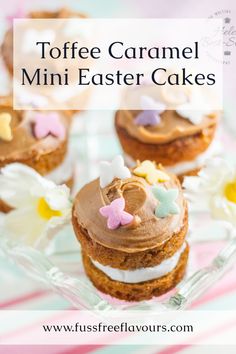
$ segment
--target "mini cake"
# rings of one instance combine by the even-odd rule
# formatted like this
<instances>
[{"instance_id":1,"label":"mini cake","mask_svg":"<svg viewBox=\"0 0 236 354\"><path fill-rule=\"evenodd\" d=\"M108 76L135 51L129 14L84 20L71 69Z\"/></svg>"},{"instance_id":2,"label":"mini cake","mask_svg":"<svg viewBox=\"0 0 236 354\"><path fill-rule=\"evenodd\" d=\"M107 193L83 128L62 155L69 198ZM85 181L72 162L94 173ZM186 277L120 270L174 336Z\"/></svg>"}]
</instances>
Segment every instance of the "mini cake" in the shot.
<instances>
[{"instance_id":1,"label":"mini cake","mask_svg":"<svg viewBox=\"0 0 236 354\"><path fill-rule=\"evenodd\" d=\"M73 175L73 170L71 158L67 150L70 119L63 112L31 111L15 111L12 107L12 102L10 97L0 97L0 168L14 162L23 163L33 168L41 174L50 178L59 184L66 182L71 183ZM7 210L1 202L0 210L5 211Z\"/></svg>"},{"instance_id":2,"label":"mini cake","mask_svg":"<svg viewBox=\"0 0 236 354\"><path fill-rule=\"evenodd\" d=\"M207 110L197 110L191 106L191 103L176 105L176 109L169 109L165 100L160 94L157 99L149 96L141 96L141 104L142 110L118 110L115 117L115 125L118 136L126 157L127 164L131 166L137 160L143 161L148 159L160 163L170 171L181 178L185 175L193 175L197 173L204 164L206 159L218 152L212 143L216 130L218 118L218 113Z\"/></svg>"},{"instance_id":3,"label":"mini cake","mask_svg":"<svg viewBox=\"0 0 236 354\"><path fill-rule=\"evenodd\" d=\"M83 14L72 11L71 10L62 8L56 11L33 11L27 14L24 14L22 9L20 13L15 15L16 19L17 18L42 19L52 19L75 18L82 18L86 17ZM8 31L6 33L4 37L1 50L2 52L2 56L5 64L8 70L12 75L13 73L13 30L11 26Z\"/></svg>"},{"instance_id":4,"label":"mini cake","mask_svg":"<svg viewBox=\"0 0 236 354\"><path fill-rule=\"evenodd\" d=\"M78 12L63 8L56 11L33 11L27 14L21 10L19 14L16 13L15 17L35 20L46 19L44 20L55 19L70 19L73 21L66 23L63 22L61 26L56 30L49 25L46 29L47 23L45 25L40 22L36 21L34 25L26 23L22 24L21 33L21 43L16 42L17 62L17 66L23 67L25 63L25 57L27 57L27 68L38 67L43 72L45 63L50 72L64 72L68 63L65 64L63 60L59 61L47 60L43 65L39 59L39 53L32 44L32 38L37 32L42 35L45 35L48 41L72 42L77 40L85 46L88 41L89 33L81 31L77 21L72 19L84 19L86 16ZM66 110L69 114L73 115L75 111L80 111L85 109L90 95L90 88L81 86L65 87L65 85L56 85L53 90L51 85L39 85L35 82L28 87L20 85L20 91L14 90L18 108L29 109L37 107L45 109L55 109ZM8 72L12 77L13 73L13 31L12 20L15 16L11 16L10 27L4 36L1 48L2 57ZM14 75L15 87L17 86L17 81L22 82L21 73L16 70ZM75 83L75 79L77 76L77 68L72 71L71 67L72 79L71 83ZM89 67L88 60L80 63L81 67ZM78 110L78 101L81 103Z\"/></svg>"},{"instance_id":5,"label":"mini cake","mask_svg":"<svg viewBox=\"0 0 236 354\"><path fill-rule=\"evenodd\" d=\"M189 250L185 239L188 226L188 219L187 206L178 179L173 175L167 172L161 167L150 161L143 162L131 170L124 166L124 162L121 156L117 156L111 163L105 162L101 163L101 177L85 185L76 196L74 203L72 220L75 233L82 247L83 261L86 273L97 289L114 297L130 301L138 301L151 298L165 293L174 287L183 277L185 272Z\"/></svg>"}]
</instances>

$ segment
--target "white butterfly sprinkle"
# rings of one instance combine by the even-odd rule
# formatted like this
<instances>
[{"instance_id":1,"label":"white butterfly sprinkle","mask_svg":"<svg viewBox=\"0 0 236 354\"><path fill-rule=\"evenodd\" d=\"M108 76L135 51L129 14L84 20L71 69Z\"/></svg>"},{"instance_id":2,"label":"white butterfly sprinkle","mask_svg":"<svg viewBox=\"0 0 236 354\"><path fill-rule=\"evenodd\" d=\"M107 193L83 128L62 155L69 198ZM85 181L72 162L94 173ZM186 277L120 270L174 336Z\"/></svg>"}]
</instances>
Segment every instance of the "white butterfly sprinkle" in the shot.
<instances>
[{"instance_id":1,"label":"white butterfly sprinkle","mask_svg":"<svg viewBox=\"0 0 236 354\"><path fill-rule=\"evenodd\" d=\"M36 45L36 42L48 42L53 43L55 39L55 33L54 31L49 29L47 30L42 31L38 31L34 29L30 29L25 32L24 36L23 45L22 49L24 53L32 53L32 52L36 53L41 54L42 49L41 45Z\"/></svg>"},{"instance_id":2,"label":"white butterfly sprinkle","mask_svg":"<svg viewBox=\"0 0 236 354\"><path fill-rule=\"evenodd\" d=\"M100 184L101 188L103 188L110 184L114 179L115 178L125 179L131 177L131 174L129 170L124 164L124 160L122 156L118 155L110 162L104 161L100 162Z\"/></svg>"}]
</instances>

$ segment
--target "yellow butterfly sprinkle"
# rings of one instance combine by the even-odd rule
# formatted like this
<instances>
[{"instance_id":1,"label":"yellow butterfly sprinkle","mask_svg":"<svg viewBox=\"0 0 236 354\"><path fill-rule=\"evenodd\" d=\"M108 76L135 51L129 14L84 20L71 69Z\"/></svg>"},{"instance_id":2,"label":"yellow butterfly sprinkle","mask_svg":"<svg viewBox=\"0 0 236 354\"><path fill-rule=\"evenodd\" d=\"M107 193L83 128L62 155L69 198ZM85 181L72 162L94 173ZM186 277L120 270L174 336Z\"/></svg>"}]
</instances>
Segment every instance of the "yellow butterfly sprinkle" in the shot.
<instances>
[{"instance_id":1,"label":"yellow butterfly sprinkle","mask_svg":"<svg viewBox=\"0 0 236 354\"><path fill-rule=\"evenodd\" d=\"M133 170L133 173L138 176L143 177L147 180L148 183L152 185L153 184L160 182L164 182L169 180L170 178L166 173L156 168L155 164L152 162L148 160L142 162L138 167Z\"/></svg>"},{"instance_id":2,"label":"yellow butterfly sprinkle","mask_svg":"<svg viewBox=\"0 0 236 354\"><path fill-rule=\"evenodd\" d=\"M0 139L1 139L5 141L10 141L13 139L11 126L10 125L12 117L11 116L9 113L1 113L0 116Z\"/></svg>"}]
</instances>

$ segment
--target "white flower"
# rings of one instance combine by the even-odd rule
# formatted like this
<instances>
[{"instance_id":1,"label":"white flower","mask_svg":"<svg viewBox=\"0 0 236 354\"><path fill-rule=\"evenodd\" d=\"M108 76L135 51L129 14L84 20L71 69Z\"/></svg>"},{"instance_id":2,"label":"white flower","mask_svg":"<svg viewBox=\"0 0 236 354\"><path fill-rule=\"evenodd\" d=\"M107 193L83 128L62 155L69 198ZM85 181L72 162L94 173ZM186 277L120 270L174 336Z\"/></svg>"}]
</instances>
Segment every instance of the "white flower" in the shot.
<instances>
[{"instance_id":1,"label":"white flower","mask_svg":"<svg viewBox=\"0 0 236 354\"><path fill-rule=\"evenodd\" d=\"M190 209L193 210L210 211L211 215L213 218L227 221L236 226L236 165L222 158L214 158L208 160L205 167L200 171L198 176L190 177L185 177L183 185L185 189L185 194L190 204Z\"/></svg>"},{"instance_id":2,"label":"white flower","mask_svg":"<svg viewBox=\"0 0 236 354\"><path fill-rule=\"evenodd\" d=\"M188 98L188 101L178 106L179 107L175 110L181 117L188 119L191 123L196 125L201 123L204 116L208 115L212 112L205 101L204 100L203 95L200 95L198 91L192 91Z\"/></svg>"},{"instance_id":3,"label":"white flower","mask_svg":"<svg viewBox=\"0 0 236 354\"><path fill-rule=\"evenodd\" d=\"M15 239L19 239L28 244L37 247L42 245L45 241L50 232L54 231L59 227L70 221L71 215L71 210L70 191L65 185L59 186L48 180L40 176L36 171L29 167L19 163L15 163L7 166L1 170L0 179L0 198L14 209L3 217L3 232L8 236Z\"/></svg>"}]
</instances>

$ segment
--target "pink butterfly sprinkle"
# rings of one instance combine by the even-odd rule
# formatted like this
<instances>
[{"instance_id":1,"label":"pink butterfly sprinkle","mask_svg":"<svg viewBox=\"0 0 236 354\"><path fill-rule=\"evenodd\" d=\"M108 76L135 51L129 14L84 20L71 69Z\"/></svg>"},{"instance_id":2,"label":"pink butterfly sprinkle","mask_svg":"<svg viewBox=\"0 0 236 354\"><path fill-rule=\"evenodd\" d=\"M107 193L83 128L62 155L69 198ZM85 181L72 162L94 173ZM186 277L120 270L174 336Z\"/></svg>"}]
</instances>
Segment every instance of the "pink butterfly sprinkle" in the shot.
<instances>
[{"instance_id":1,"label":"pink butterfly sprinkle","mask_svg":"<svg viewBox=\"0 0 236 354\"><path fill-rule=\"evenodd\" d=\"M61 122L57 113L53 113L45 114L39 113L35 116L34 121L35 125L34 126L34 133L37 139L41 139L46 137L51 134L52 135L61 139L65 139L65 128Z\"/></svg>"},{"instance_id":2,"label":"pink butterfly sprinkle","mask_svg":"<svg viewBox=\"0 0 236 354\"><path fill-rule=\"evenodd\" d=\"M111 204L100 208L99 211L101 215L107 218L107 227L110 229L116 229L121 225L126 225L130 223L133 219L133 215L129 214L128 212L124 211L125 205L125 199L121 197L122 198L118 198L111 202Z\"/></svg>"}]
</instances>

